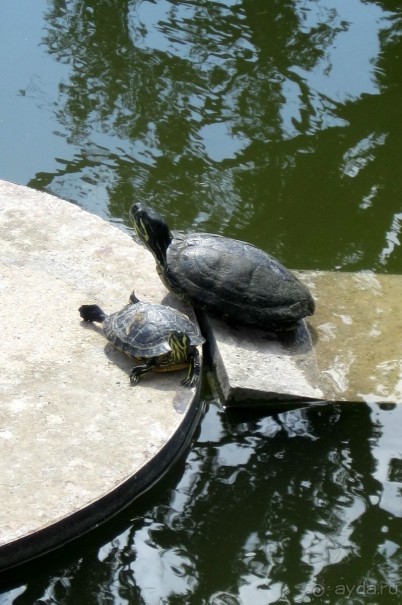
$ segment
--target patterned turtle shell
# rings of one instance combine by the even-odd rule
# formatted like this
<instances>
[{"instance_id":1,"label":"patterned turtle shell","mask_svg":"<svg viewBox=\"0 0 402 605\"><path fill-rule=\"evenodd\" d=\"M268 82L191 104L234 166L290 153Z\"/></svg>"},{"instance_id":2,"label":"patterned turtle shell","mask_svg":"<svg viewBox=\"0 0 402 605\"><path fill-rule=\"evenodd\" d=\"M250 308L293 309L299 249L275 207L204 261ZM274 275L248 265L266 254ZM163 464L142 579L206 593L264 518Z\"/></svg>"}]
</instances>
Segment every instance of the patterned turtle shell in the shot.
<instances>
[{"instance_id":1,"label":"patterned turtle shell","mask_svg":"<svg viewBox=\"0 0 402 605\"><path fill-rule=\"evenodd\" d=\"M110 341L119 349L134 359L158 357L170 352L169 337L173 331L184 332L190 339L190 345L195 346L203 344L205 340L191 320L184 314L172 308L162 305L137 302L136 304L128 304L120 310L107 316L103 324L103 331L106 337Z\"/></svg>"}]
</instances>

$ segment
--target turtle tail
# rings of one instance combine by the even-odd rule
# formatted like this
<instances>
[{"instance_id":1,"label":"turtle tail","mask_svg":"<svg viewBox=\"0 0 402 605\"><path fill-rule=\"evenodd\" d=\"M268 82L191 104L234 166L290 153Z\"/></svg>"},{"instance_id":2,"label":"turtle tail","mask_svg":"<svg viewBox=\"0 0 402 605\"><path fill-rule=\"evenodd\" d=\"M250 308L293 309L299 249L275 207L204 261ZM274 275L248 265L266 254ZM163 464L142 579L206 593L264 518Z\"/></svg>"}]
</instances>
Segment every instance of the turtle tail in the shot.
<instances>
[{"instance_id":1,"label":"turtle tail","mask_svg":"<svg viewBox=\"0 0 402 605\"><path fill-rule=\"evenodd\" d=\"M82 319L87 322L97 322L102 323L107 316L103 311L98 305L93 304L91 305L83 305L79 308L79 312Z\"/></svg>"}]
</instances>

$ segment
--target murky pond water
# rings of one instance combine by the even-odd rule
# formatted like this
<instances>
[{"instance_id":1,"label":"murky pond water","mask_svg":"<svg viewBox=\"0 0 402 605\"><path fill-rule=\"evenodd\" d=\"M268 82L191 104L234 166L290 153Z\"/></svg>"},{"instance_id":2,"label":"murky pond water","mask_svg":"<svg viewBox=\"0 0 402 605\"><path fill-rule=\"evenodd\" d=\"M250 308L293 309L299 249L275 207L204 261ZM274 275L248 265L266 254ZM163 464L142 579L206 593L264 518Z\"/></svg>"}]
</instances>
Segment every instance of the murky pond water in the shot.
<instances>
[{"instance_id":1,"label":"murky pond water","mask_svg":"<svg viewBox=\"0 0 402 605\"><path fill-rule=\"evenodd\" d=\"M3 0L0 5L0 177L57 194L129 230L127 216L132 200L146 200L167 216L172 227L213 231L251 241L282 259L289 267L402 273L401 227L402 218L402 8L390 0L190 0L185 2L140 0ZM272 603L400 603L402 591L401 521L402 517L402 407L383 405L327 405L278 415L222 411L205 391L207 411L191 449L163 481L121 515L87 537L4 578L0 605L96 603L227 605L264 605Z\"/></svg>"}]
</instances>

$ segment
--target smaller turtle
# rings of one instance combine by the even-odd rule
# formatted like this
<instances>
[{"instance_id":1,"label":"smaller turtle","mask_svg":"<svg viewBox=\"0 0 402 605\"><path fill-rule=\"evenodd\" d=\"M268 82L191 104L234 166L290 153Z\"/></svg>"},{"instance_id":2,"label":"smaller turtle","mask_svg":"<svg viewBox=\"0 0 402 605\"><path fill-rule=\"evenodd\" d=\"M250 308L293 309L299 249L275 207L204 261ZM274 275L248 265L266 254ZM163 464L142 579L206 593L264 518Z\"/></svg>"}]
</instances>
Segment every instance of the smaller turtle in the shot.
<instances>
[{"instance_id":1,"label":"smaller turtle","mask_svg":"<svg viewBox=\"0 0 402 605\"><path fill-rule=\"evenodd\" d=\"M79 309L80 315L84 321L102 323L103 332L106 337L118 349L126 354L137 362L130 373L130 381L132 385L136 385L141 376L152 370L159 371L172 371L188 367L188 373L182 384L190 387L195 385L200 375L200 361L197 346L203 344L205 340L193 322L184 314L173 308L164 305L141 303L133 292L130 297L130 303L117 312L108 315L97 305L82 305Z\"/></svg>"}]
</instances>

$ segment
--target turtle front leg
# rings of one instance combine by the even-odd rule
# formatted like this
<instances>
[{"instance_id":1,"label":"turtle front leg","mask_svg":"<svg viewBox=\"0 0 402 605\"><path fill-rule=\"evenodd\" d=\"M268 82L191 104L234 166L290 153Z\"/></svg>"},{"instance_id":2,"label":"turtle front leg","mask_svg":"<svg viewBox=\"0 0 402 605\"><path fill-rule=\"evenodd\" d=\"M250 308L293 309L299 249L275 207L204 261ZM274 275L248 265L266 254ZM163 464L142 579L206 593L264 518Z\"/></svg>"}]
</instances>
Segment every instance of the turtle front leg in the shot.
<instances>
[{"instance_id":1,"label":"turtle front leg","mask_svg":"<svg viewBox=\"0 0 402 605\"><path fill-rule=\"evenodd\" d=\"M150 360L149 362L146 362L140 365L138 365L134 366L130 373L130 383L133 387L134 386L138 383L141 376L147 373L152 370L155 366L154 362Z\"/></svg>"},{"instance_id":2,"label":"turtle front leg","mask_svg":"<svg viewBox=\"0 0 402 605\"><path fill-rule=\"evenodd\" d=\"M182 382L182 384L187 387L191 387L195 386L198 381L200 377L201 372L201 368L200 357L199 352L195 346L194 349L190 356L189 361L190 361L188 371L186 378Z\"/></svg>"}]
</instances>

